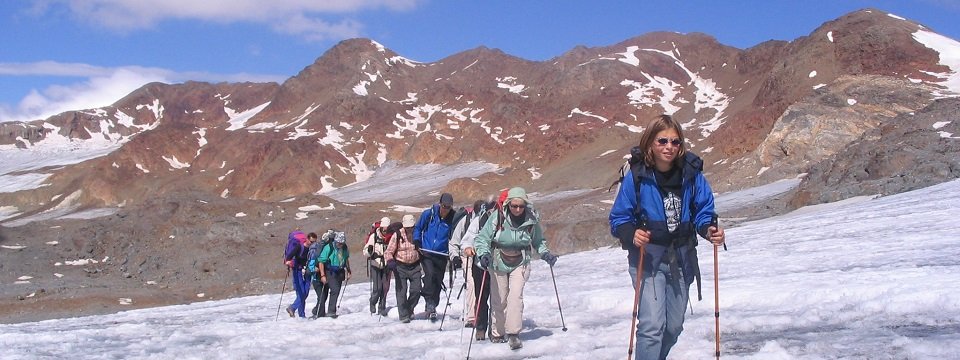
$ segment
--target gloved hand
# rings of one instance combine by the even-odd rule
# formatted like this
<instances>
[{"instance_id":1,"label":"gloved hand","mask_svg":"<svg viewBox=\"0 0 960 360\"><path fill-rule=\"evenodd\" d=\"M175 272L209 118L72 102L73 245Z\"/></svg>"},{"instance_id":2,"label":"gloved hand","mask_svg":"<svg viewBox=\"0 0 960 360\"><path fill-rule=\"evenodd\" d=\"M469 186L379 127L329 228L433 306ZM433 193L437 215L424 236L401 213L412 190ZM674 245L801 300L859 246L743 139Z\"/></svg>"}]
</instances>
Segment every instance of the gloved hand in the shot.
<instances>
[{"instance_id":1,"label":"gloved hand","mask_svg":"<svg viewBox=\"0 0 960 360\"><path fill-rule=\"evenodd\" d=\"M366 248L366 253L370 254L374 254L373 247L372 245L368 245Z\"/></svg>"},{"instance_id":2,"label":"gloved hand","mask_svg":"<svg viewBox=\"0 0 960 360\"><path fill-rule=\"evenodd\" d=\"M422 246L421 240L417 239L414 239L413 242L414 246L418 251Z\"/></svg>"},{"instance_id":3,"label":"gloved hand","mask_svg":"<svg viewBox=\"0 0 960 360\"><path fill-rule=\"evenodd\" d=\"M541 259L548 263L549 266L553 267L556 262L558 258L558 256L556 256L550 253L551 252L547 252L541 255Z\"/></svg>"},{"instance_id":4,"label":"gloved hand","mask_svg":"<svg viewBox=\"0 0 960 360\"><path fill-rule=\"evenodd\" d=\"M461 257L457 256L455 256L451 261L452 266L454 270L461 269L462 267L462 261Z\"/></svg>"},{"instance_id":5,"label":"gloved hand","mask_svg":"<svg viewBox=\"0 0 960 360\"><path fill-rule=\"evenodd\" d=\"M489 253L484 255L479 258L479 266L485 269L488 269L491 264L492 259Z\"/></svg>"},{"instance_id":6,"label":"gloved hand","mask_svg":"<svg viewBox=\"0 0 960 360\"><path fill-rule=\"evenodd\" d=\"M293 266L293 260L288 260L283 263L290 268L294 267Z\"/></svg>"},{"instance_id":7,"label":"gloved hand","mask_svg":"<svg viewBox=\"0 0 960 360\"><path fill-rule=\"evenodd\" d=\"M386 265L390 270L395 271L397 268L397 263L395 259L392 259L388 261Z\"/></svg>"}]
</instances>

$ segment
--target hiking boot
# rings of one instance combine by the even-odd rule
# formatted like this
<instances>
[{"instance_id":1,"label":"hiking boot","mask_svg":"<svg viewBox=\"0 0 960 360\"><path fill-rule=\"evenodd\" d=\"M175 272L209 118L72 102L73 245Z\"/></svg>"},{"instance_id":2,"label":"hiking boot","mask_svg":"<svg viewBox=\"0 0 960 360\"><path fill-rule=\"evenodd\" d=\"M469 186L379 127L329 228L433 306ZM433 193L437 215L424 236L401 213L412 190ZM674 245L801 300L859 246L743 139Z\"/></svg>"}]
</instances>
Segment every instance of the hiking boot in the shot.
<instances>
[{"instance_id":1,"label":"hiking boot","mask_svg":"<svg viewBox=\"0 0 960 360\"><path fill-rule=\"evenodd\" d=\"M505 343L508 341L502 336L494 336L490 338L490 342L493 343Z\"/></svg>"},{"instance_id":2,"label":"hiking boot","mask_svg":"<svg viewBox=\"0 0 960 360\"><path fill-rule=\"evenodd\" d=\"M401 317L400 320L403 323L409 323L411 322L411 318L408 316L403 316L405 317Z\"/></svg>"},{"instance_id":3,"label":"hiking boot","mask_svg":"<svg viewBox=\"0 0 960 360\"><path fill-rule=\"evenodd\" d=\"M371 303L370 306L370 313L373 314L377 313L376 309L376 305L375 303Z\"/></svg>"},{"instance_id":4,"label":"hiking boot","mask_svg":"<svg viewBox=\"0 0 960 360\"><path fill-rule=\"evenodd\" d=\"M335 319L339 316L335 313L331 313L327 315L329 317L333 319Z\"/></svg>"},{"instance_id":5,"label":"hiking boot","mask_svg":"<svg viewBox=\"0 0 960 360\"><path fill-rule=\"evenodd\" d=\"M312 316L307 319L311 320L315 320L319 318L315 315Z\"/></svg>"},{"instance_id":6,"label":"hiking boot","mask_svg":"<svg viewBox=\"0 0 960 360\"><path fill-rule=\"evenodd\" d=\"M475 326L473 322L471 321L466 321L463 326L466 328L474 328Z\"/></svg>"},{"instance_id":7,"label":"hiking boot","mask_svg":"<svg viewBox=\"0 0 960 360\"><path fill-rule=\"evenodd\" d=\"M381 308L378 313L381 316L385 317L389 314L388 313L387 309L383 308Z\"/></svg>"},{"instance_id":8,"label":"hiking boot","mask_svg":"<svg viewBox=\"0 0 960 360\"><path fill-rule=\"evenodd\" d=\"M290 317L295 317L295 312L291 307L287 307L286 310L286 311Z\"/></svg>"},{"instance_id":9,"label":"hiking boot","mask_svg":"<svg viewBox=\"0 0 960 360\"><path fill-rule=\"evenodd\" d=\"M431 322L436 322L438 319L437 313L434 311L435 312L430 312L428 315L428 317Z\"/></svg>"},{"instance_id":10,"label":"hiking boot","mask_svg":"<svg viewBox=\"0 0 960 360\"><path fill-rule=\"evenodd\" d=\"M522 343L519 338L517 334L508 334L507 337L509 346L512 350L516 350L522 348Z\"/></svg>"},{"instance_id":11,"label":"hiking boot","mask_svg":"<svg viewBox=\"0 0 960 360\"><path fill-rule=\"evenodd\" d=\"M486 339L486 332L485 330L481 331L479 329L475 331L475 339L478 341L482 341Z\"/></svg>"}]
</instances>

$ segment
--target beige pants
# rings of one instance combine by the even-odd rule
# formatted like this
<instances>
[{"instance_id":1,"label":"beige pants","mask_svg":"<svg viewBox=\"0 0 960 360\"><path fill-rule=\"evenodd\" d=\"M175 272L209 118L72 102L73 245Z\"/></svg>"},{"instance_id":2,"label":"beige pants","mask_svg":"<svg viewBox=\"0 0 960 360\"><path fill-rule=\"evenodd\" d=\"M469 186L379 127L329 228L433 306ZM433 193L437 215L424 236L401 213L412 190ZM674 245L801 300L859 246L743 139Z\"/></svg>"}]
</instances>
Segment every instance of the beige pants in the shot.
<instances>
[{"instance_id":1,"label":"beige pants","mask_svg":"<svg viewBox=\"0 0 960 360\"><path fill-rule=\"evenodd\" d=\"M476 299L475 288L473 277L473 262L477 259L474 257L470 257L463 263L466 271L466 287L463 291L467 293L465 299L466 303L464 307L465 315L463 318L466 322L475 322Z\"/></svg>"},{"instance_id":2,"label":"beige pants","mask_svg":"<svg viewBox=\"0 0 960 360\"><path fill-rule=\"evenodd\" d=\"M492 318L491 335L495 337L501 337L507 334L518 334L522 328L523 310L523 290L530 273L529 264L525 264L508 273L491 272L491 308Z\"/></svg>"}]
</instances>

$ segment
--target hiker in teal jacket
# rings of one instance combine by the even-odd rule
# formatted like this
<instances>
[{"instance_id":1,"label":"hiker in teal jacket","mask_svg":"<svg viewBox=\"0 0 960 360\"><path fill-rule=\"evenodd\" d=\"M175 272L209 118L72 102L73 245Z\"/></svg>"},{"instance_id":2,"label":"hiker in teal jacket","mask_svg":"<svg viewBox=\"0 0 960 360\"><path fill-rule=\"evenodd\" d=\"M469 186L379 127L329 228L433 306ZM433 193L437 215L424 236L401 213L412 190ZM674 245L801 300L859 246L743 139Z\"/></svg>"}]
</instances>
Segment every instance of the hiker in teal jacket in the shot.
<instances>
[{"instance_id":1,"label":"hiker in teal jacket","mask_svg":"<svg viewBox=\"0 0 960 360\"><path fill-rule=\"evenodd\" d=\"M523 309L522 295L525 283L529 279L531 253L535 252L552 267L558 258L550 253L543 235L543 230L528 201L524 188L515 187L509 190L504 211L492 214L475 240L476 253L479 258L479 265L489 272L491 281L490 288L490 306L492 314L491 342L509 342L510 348L516 350L523 346L518 335L522 327Z\"/></svg>"},{"instance_id":2,"label":"hiker in teal jacket","mask_svg":"<svg viewBox=\"0 0 960 360\"><path fill-rule=\"evenodd\" d=\"M345 233L341 232L337 232L334 239L334 246L328 246L324 248L318 258L318 273L320 277L320 281L325 284L330 288L328 307L326 316L333 318L337 318L337 302L343 286L351 278L352 274L349 262L349 251L346 245ZM321 299L322 304L326 299Z\"/></svg>"}]
</instances>

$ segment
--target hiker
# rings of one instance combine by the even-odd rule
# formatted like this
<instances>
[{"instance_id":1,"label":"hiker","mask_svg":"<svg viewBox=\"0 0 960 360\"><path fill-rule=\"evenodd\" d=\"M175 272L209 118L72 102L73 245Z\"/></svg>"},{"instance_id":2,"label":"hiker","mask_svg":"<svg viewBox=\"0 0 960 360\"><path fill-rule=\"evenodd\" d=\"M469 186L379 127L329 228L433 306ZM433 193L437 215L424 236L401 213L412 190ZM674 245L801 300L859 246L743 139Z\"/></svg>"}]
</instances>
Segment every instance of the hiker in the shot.
<instances>
[{"instance_id":1,"label":"hiker","mask_svg":"<svg viewBox=\"0 0 960 360\"><path fill-rule=\"evenodd\" d=\"M476 254L479 258L478 265L485 269L490 276L490 290L492 321L490 341L496 343L508 342L511 349L516 350L523 346L518 334L522 328L523 312L523 292L524 286L530 275L530 266L531 252L535 251L540 254L540 258L552 267L558 258L551 254L547 246L539 220L534 214L525 190L515 186L508 191L504 210L493 213L476 238L475 243Z\"/></svg>"},{"instance_id":2,"label":"hiker","mask_svg":"<svg viewBox=\"0 0 960 360\"><path fill-rule=\"evenodd\" d=\"M689 295L689 287L695 278L699 282L700 275L695 248L698 234L714 244L721 245L726 241L723 229L709 225L714 211L714 195L702 172L703 162L699 157L685 150L682 125L668 115L661 115L653 119L641 135L639 146L631 149L630 170L625 172L609 216L611 232L628 252L629 271L633 285L637 283L637 264L640 258L640 251L644 250L641 283L639 291L640 301L637 309L636 348L635 359L665 359L683 329L684 314Z\"/></svg>"},{"instance_id":3,"label":"hiker","mask_svg":"<svg viewBox=\"0 0 960 360\"><path fill-rule=\"evenodd\" d=\"M477 220L483 212L483 208L485 204L483 200L477 200L468 213L455 222L455 226L449 243L448 250L452 270L463 268L465 282L464 286L467 291L466 303L464 308L465 312L463 319L466 327L474 327L475 320L474 315L475 299L473 278L470 271L474 267L472 263L474 253L473 248L474 239L478 231ZM466 251L469 247L469 253Z\"/></svg>"},{"instance_id":4,"label":"hiker","mask_svg":"<svg viewBox=\"0 0 960 360\"><path fill-rule=\"evenodd\" d=\"M425 303L425 310L428 317L431 321L437 321L436 309L440 300L440 293L443 286L444 272L447 265L448 248L450 236L454 225L453 220L454 215L452 194L443 193L440 198L439 203L423 211L413 230L413 241L421 251L421 263L423 274L423 285L422 292Z\"/></svg>"},{"instance_id":5,"label":"hiker","mask_svg":"<svg viewBox=\"0 0 960 360\"><path fill-rule=\"evenodd\" d=\"M376 228L370 233L364 245L363 253L368 259L371 285L370 308L370 314L378 313L382 316L387 316L386 303L386 295L390 282L390 274L386 266L384 255L387 245L388 238L385 232L390 224L390 218L384 217L376 224Z\"/></svg>"},{"instance_id":6,"label":"hiker","mask_svg":"<svg viewBox=\"0 0 960 360\"><path fill-rule=\"evenodd\" d=\"M299 230L296 230L288 234L288 242L286 247L284 256L285 264L291 273L293 285L296 294L296 298L294 302L285 309L290 317L305 317L305 309L306 299L309 293L310 284L309 279L304 270L307 261L308 249L311 243L306 234Z\"/></svg>"},{"instance_id":7,"label":"hiker","mask_svg":"<svg viewBox=\"0 0 960 360\"><path fill-rule=\"evenodd\" d=\"M337 301L345 281L349 281L352 275L349 259L349 251L346 245L345 233L337 231L335 234L332 246L325 246L318 257L318 272L320 275L320 281L329 288L329 299L325 316L333 318L337 318ZM321 304L327 300L321 298Z\"/></svg>"},{"instance_id":8,"label":"hiker","mask_svg":"<svg viewBox=\"0 0 960 360\"><path fill-rule=\"evenodd\" d=\"M316 294L317 301L311 312L312 312L311 320L314 320L325 315L325 303L320 301L323 299L325 301L329 293L329 288L319 280L321 277L318 268L319 256L324 247L332 244L335 233L334 229L329 229L317 240L310 246L308 254L308 273L311 274L311 282ZM315 233L310 233L308 237L309 239L312 235L315 240L317 237Z\"/></svg>"},{"instance_id":9,"label":"hiker","mask_svg":"<svg viewBox=\"0 0 960 360\"><path fill-rule=\"evenodd\" d=\"M421 275L420 254L419 250L413 241L413 228L416 222L413 215L407 214L402 217L402 228L397 229L388 245L384 255L388 269L394 273L396 279L395 286L398 312L400 321L404 323L410 323L415 308L419 302L421 294Z\"/></svg>"},{"instance_id":10,"label":"hiker","mask_svg":"<svg viewBox=\"0 0 960 360\"><path fill-rule=\"evenodd\" d=\"M462 250L463 257L467 258L465 272L469 291L467 299L465 322L465 327L474 327L476 340L485 340L489 322L489 310L490 280L488 272L476 263L475 240L480 230L489 220L490 215L496 211L496 202L492 201L488 203L478 199L473 208L473 218L461 239L459 245Z\"/></svg>"}]
</instances>

